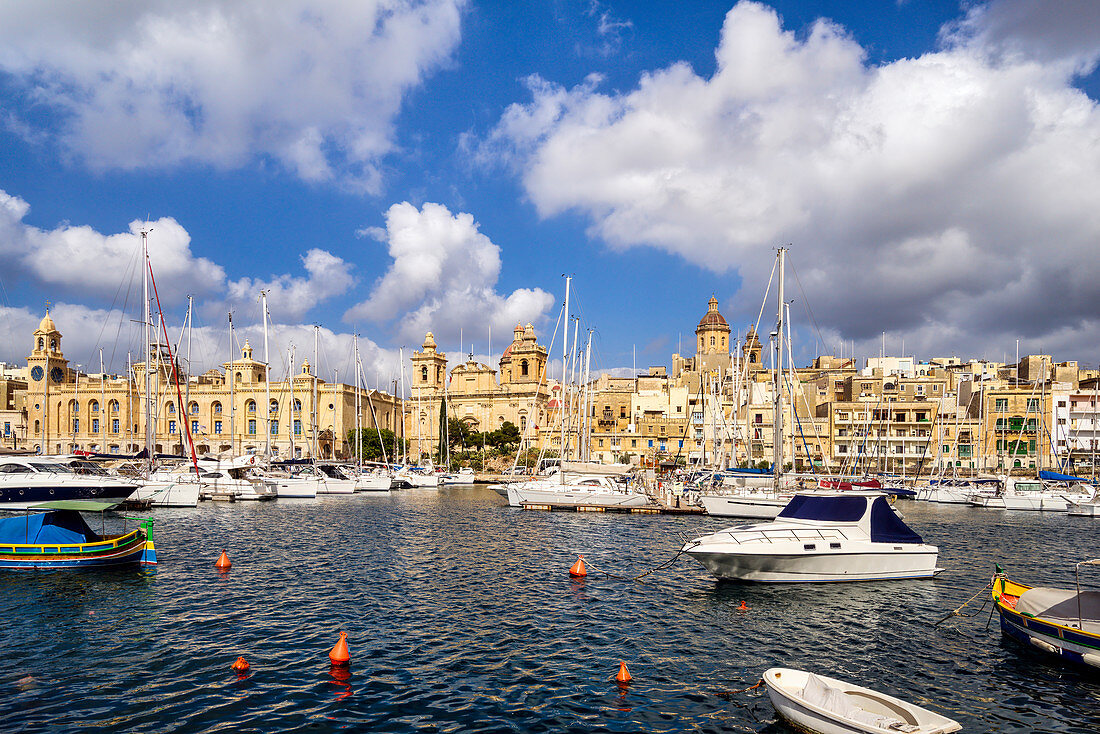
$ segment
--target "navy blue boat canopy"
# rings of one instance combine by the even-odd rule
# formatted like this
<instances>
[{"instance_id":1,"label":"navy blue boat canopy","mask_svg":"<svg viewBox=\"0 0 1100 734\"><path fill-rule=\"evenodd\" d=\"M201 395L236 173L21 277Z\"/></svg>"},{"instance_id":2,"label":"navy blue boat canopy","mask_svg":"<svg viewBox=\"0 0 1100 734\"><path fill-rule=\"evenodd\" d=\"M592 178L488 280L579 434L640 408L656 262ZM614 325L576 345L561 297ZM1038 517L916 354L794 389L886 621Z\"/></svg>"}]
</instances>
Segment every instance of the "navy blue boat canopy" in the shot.
<instances>
[{"instance_id":1,"label":"navy blue boat canopy","mask_svg":"<svg viewBox=\"0 0 1100 734\"><path fill-rule=\"evenodd\" d=\"M100 539L98 535L90 529L79 512L68 510L53 511L12 517L0 520L0 544L71 544L93 542Z\"/></svg>"},{"instance_id":2,"label":"navy blue boat canopy","mask_svg":"<svg viewBox=\"0 0 1100 734\"><path fill-rule=\"evenodd\" d=\"M779 514L779 518L799 519L829 522L854 522L861 519L866 509L866 497L861 495L847 497L843 496L825 496L795 495Z\"/></svg>"},{"instance_id":3,"label":"navy blue boat canopy","mask_svg":"<svg viewBox=\"0 0 1100 734\"><path fill-rule=\"evenodd\" d=\"M1087 483L1089 480L1052 471L1042 470L1039 474L1040 479L1050 481L1081 482Z\"/></svg>"},{"instance_id":4,"label":"navy blue boat canopy","mask_svg":"<svg viewBox=\"0 0 1100 734\"><path fill-rule=\"evenodd\" d=\"M920 544L924 542L921 536L911 529L893 510L884 497L877 497L873 503L870 518L870 533L872 542L893 543L905 543Z\"/></svg>"}]
</instances>

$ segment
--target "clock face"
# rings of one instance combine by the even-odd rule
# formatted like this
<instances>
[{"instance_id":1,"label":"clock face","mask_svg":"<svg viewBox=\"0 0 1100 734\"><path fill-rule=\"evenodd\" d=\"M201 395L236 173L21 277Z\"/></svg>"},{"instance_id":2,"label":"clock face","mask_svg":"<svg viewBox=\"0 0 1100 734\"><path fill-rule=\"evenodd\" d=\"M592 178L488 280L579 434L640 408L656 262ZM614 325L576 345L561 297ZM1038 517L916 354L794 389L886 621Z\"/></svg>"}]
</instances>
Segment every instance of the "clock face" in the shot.
<instances>
[{"instance_id":1,"label":"clock face","mask_svg":"<svg viewBox=\"0 0 1100 734\"><path fill-rule=\"evenodd\" d=\"M59 367L55 367L51 369L50 374L51 379L56 383L61 383L64 378L64 371Z\"/></svg>"},{"instance_id":2,"label":"clock face","mask_svg":"<svg viewBox=\"0 0 1100 734\"><path fill-rule=\"evenodd\" d=\"M34 381L39 381L43 378L44 374L43 368L40 366L34 366L31 370L31 376Z\"/></svg>"}]
</instances>

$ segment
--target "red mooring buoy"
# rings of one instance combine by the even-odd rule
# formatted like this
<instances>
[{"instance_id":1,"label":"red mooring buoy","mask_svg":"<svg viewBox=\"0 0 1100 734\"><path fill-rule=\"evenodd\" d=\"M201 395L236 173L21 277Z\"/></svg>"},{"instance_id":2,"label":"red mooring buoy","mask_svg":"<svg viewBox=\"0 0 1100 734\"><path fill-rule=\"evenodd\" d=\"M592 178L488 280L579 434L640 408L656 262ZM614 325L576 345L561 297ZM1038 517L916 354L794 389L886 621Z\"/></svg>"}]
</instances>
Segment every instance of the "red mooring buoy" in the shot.
<instances>
[{"instance_id":1,"label":"red mooring buoy","mask_svg":"<svg viewBox=\"0 0 1100 734\"><path fill-rule=\"evenodd\" d=\"M215 568L222 571L226 571L230 569L232 564L225 550L224 549L215 563Z\"/></svg>"},{"instance_id":2,"label":"red mooring buoy","mask_svg":"<svg viewBox=\"0 0 1100 734\"><path fill-rule=\"evenodd\" d=\"M246 672L250 669L250 665L243 656L239 656L236 661L232 664L231 669L237 672L242 673Z\"/></svg>"},{"instance_id":3,"label":"red mooring buoy","mask_svg":"<svg viewBox=\"0 0 1100 734\"><path fill-rule=\"evenodd\" d=\"M587 572L585 564L583 560L583 555L580 555L575 563L569 568L569 575L573 577L582 578L587 576Z\"/></svg>"},{"instance_id":4,"label":"red mooring buoy","mask_svg":"<svg viewBox=\"0 0 1100 734\"><path fill-rule=\"evenodd\" d=\"M625 662L621 661L619 670L615 678L616 682L621 685L625 685L630 683L632 679Z\"/></svg>"},{"instance_id":5,"label":"red mooring buoy","mask_svg":"<svg viewBox=\"0 0 1100 734\"><path fill-rule=\"evenodd\" d=\"M347 633L344 631L340 631L338 641L329 653L330 660L333 665L346 666L350 664L350 654L347 642Z\"/></svg>"}]
</instances>

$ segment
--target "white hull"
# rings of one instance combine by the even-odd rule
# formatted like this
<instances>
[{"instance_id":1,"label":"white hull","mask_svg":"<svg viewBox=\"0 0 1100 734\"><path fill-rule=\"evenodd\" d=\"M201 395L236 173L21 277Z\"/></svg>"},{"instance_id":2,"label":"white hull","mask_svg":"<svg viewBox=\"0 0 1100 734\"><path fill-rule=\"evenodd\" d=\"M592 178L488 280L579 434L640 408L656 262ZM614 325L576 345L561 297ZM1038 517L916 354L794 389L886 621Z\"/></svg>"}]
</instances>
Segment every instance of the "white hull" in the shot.
<instances>
[{"instance_id":1,"label":"white hull","mask_svg":"<svg viewBox=\"0 0 1100 734\"><path fill-rule=\"evenodd\" d=\"M896 551L853 548L849 553L830 553L810 554L795 552L789 554L750 552L709 551L704 549L686 551L719 579L774 583L808 583L930 578L935 575L938 550L929 546L918 546L919 549Z\"/></svg>"},{"instance_id":2,"label":"white hull","mask_svg":"<svg viewBox=\"0 0 1100 734\"><path fill-rule=\"evenodd\" d=\"M699 499L709 515L717 516L751 518L756 519L774 519L789 501L790 497L780 498L763 496L757 497L743 496L702 495Z\"/></svg>"},{"instance_id":3,"label":"white hull","mask_svg":"<svg viewBox=\"0 0 1100 734\"><path fill-rule=\"evenodd\" d=\"M356 480L355 489L360 492L390 492L393 482L392 477L387 474L363 474Z\"/></svg>"},{"instance_id":4,"label":"white hull","mask_svg":"<svg viewBox=\"0 0 1100 734\"><path fill-rule=\"evenodd\" d=\"M1100 517L1100 503L1090 502L1079 502L1071 505L1067 511L1067 514L1073 516L1096 517Z\"/></svg>"},{"instance_id":5,"label":"white hull","mask_svg":"<svg viewBox=\"0 0 1100 734\"><path fill-rule=\"evenodd\" d=\"M316 487L312 483L298 482L278 482L276 485L277 498L315 498L317 495Z\"/></svg>"},{"instance_id":6,"label":"white hull","mask_svg":"<svg viewBox=\"0 0 1100 734\"><path fill-rule=\"evenodd\" d=\"M823 676L816 677L841 697L840 705L848 710L842 713L826 707L829 702L808 700L803 692L809 675L803 671L775 668L765 671L764 680L769 697L777 713L797 728L819 734L870 734L892 731L907 731L916 734L947 734L960 730L961 726L953 720L896 698L866 688ZM853 710L858 711L862 718L874 720L876 716L899 722L908 728L886 728L867 721L861 721L851 716Z\"/></svg>"},{"instance_id":7,"label":"white hull","mask_svg":"<svg viewBox=\"0 0 1100 734\"><path fill-rule=\"evenodd\" d=\"M132 497L133 499L148 500L156 507L197 507L200 497L200 486L198 482L193 481L151 482L142 484Z\"/></svg>"},{"instance_id":8,"label":"white hull","mask_svg":"<svg viewBox=\"0 0 1100 734\"><path fill-rule=\"evenodd\" d=\"M353 480L337 480L329 478L325 478L317 483L316 494L354 494L356 490L356 482Z\"/></svg>"},{"instance_id":9,"label":"white hull","mask_svg":"<svg viewBox=\"0 0 1100 734\"><path fill-rule=\"evenodd\" d=\"M971 504L991 509L999 509L1033 511L1066 512L1072 503L1086 503L1092 498L1085 495L1069 495L1065 496L1046 493L1036 493L1032 495L1021 495L984 498L975 498Z\"/></svg>"},{"instance_id":10,"label":"white hull","mask_svg":"<svg viewBox=\"0 0 1100 734\"><path fill-rule=\"evenodd\" d=\"M413 472L407 473L398 473L395 478L397 482L405 482L415 488L438 488L440 484L438 476L421 474Z\"/></svg>"},{"instance_id":11,"label":"white hull","mask_svg":"<svg viewBox=\"0 0 1100 734\"><path fill-rule=\"evenodd\" d=\"M526 503L532 504L619 507L644 507L650 504L649 498L644 494L633 492L617 492L597 487L593 488L564 486L560 489L538 488L525 488L513 485L506 488L510 506L519 507Z\"/></svg>"},{"instance_id":12,"label":"white hull","mask_svg":"<svg viewBox=\"0 0 1100 734\"><path fill-rule=\"evenodd\" d=\"M974 495L974 490L965 488L942 488L934 489L926 488L918 491L916 499L919 501L926 501L935 503L954 504L970 504L971 500Z\"/></svg>"}]
</instances>

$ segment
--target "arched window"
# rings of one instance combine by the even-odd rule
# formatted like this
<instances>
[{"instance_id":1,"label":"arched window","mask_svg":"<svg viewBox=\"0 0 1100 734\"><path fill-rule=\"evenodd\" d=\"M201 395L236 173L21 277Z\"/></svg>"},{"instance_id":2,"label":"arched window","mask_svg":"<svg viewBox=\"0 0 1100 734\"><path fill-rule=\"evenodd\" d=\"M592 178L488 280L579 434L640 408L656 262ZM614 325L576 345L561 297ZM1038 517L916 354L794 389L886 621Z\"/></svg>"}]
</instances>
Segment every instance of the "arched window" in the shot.
<instances>
[{"instance_id":1,"label":"arched window","mask_svg":"<svg viewBox=\"0 0 1100 734\"><path fill-rule=\"evenodd\" d=\"M435 378L437 382L440 381L441 377L441 368L438 366L436 366L435 374Z\"/></svg>"},{"instance_id":2,"label":"arched window","mask_svg":"<svg viewBox=\"0 0 1100 734\"><path fill-rule=\"evenodd\" d=\"M750 353L749 358L749 362L751 363L755 363L756 361L756 354L754 353Z\"/></svg>"},{"instance_id":3,"label":"arched window","mask_svg":"<svg viewBox=\"0 0 1100 734\"><path fill-rule=\"evenodd\" d=\"M524 416L520 416L520 426L521 431L525 431L526 429L527 422L527 418L524 414Z\"/></svg>"},{"instance_id":4,"label":"arched window","mask_svg":"<svg viewBox=\"0 0 1100 734\"><path fill-rule=\"evenodd\" d=\"M44 349L44 339L41 337L39 337L38 342L38 350L40 351Z\"/></svg>"},{"instance_id":5,"label":"arched window","mask_svg":"<svg viewBox=\"0 0 1100 734\"><path fill-rule=\"evenodd\" d=\"M279 406L277 399L271 399L269 405L269 411L271 414L275 414L278 412Z\"/></svg>"},{"instance_id":6,"label":"arched window","mask_svg":"<svg viewBox=\"0 0 1100 734\"><path fill-rule=\"evenodd\" d=\"M212 413L219 416L222 412L222 406L220 402L216 401L211 406Z\"/></svg>"},{"instance_id":7,"label":"arched window","mask_svg":"<svg viewBox=\"0 0 1100 734\"><path fill-rule=\"evenodd\" d=\"M302 405L300 399L295 398L293 402L293 408L296 413L301 413L302 409Z\"/></svg>"},{"instance_id":8,"label":"arched window","mask_svg":"<svg viewBox=\"0 0 1100 734\"><path fill-rule=\"evenodd\" d=\"M99 413L99 404L97 400L92 400L89 404L89 412L94 413Z\"/></svg>"},{"instance_id":9,"label":"arched window","mask_svg":"<svg viewBox=\"0 0 1100 734\"><path fill-rule=\"evenodd\" d=\"M421 371L421 378L424 383L428 380L428 366L422 366Z\"/></svg>"},{"instance_id":10,"label":"arched window","mask_svg":"<svg viewBox=\"0 0 1100 734\"><path fill-rule=\"evenodd\" d=\"M111 400L109 403L109 411L113 414L118 413L119 409L119 402L116 400Z\"/></svg>"},{"instance_id":11,"label":"arched window","mask_svg":"<svg viewBox=\"0 0 1100 734\"><path fill-rule=\"evenodd\" d=\"M34 431L36 434L40 432L40 421L36 420L34 424Z\"/></svg>"},{"instance_id":12,"label":"arched window","mask_svg":"<svg viewBox=\"0 0 1100 734\"><path fill-rule=\"evenodd\" d=\"M247 400L245 408L247 413L256 413L256 404L254 400Z\"/></svg>"},{"instance_id":13,"label":"arched window","mask_svg":"<svg viewBox=\"0 0 1100 734\"><path fill-rule=\"evenodd\" d=\"M57 347L57 340L55 339L51 339L50 346L51 350L52 350L56 351Z\"/></svg>"},{"instance_id":14,"label":"arched window","mask_svg":"<svg viewBox=\"0 0 1100 734\"><path fill-rule=\"evenodd\" d=\"M176 408L174 403L170 402L166 404L166 412L169 414L176 414Z\"/></svg>"},{"instance_id":15,"label":"arched window","mask_svg":"<svg viewBox=\"0 0 1100 734\"><path fill-rule=\"evenodd\" d=\"M239 384L242 380L242 373L238 371L235 376L235 381Z\"/></svg>"},{"instance_id":16,"label":"arched window","mask_svg":"<svg viewBox=\"0 0 1100 734\"><path fill-rule=\"evenodd\" d=\"M527 360L522 360L520 364L521 372L521 376L528 376L529 372L529 365Z\"/></svg>"},{"instance_id":17,"label":"arched window","mask_svg":"<svg viewBox=\"0 0 1100 734\"><path fill-rule=\"evenodd\" d=\"M192 401L188 407L188 411L190 415L198 415L199 411L199 406L197 402Z\"/></svg>"},{"instance_id":18,"label":"arched window","mask_svg":"<svg viewBox=\"0 0 1100 734\"><path fill-rule=\"evenodd\" d=\"M715 346L716 344L716 340L714 336L711 336L710 339L710 346Z\"/></svg>"},{"instance_id":19,"label":"arched window","mask_svg":"<svg viewBox=\"0 0 1100 734\"><path fill-rule=\"evenodd\" d=\"M79 404L74 400L69 400L69 407L70 413L74 414L74 415L79 413Z\"/></svg>"}]
</instances>

